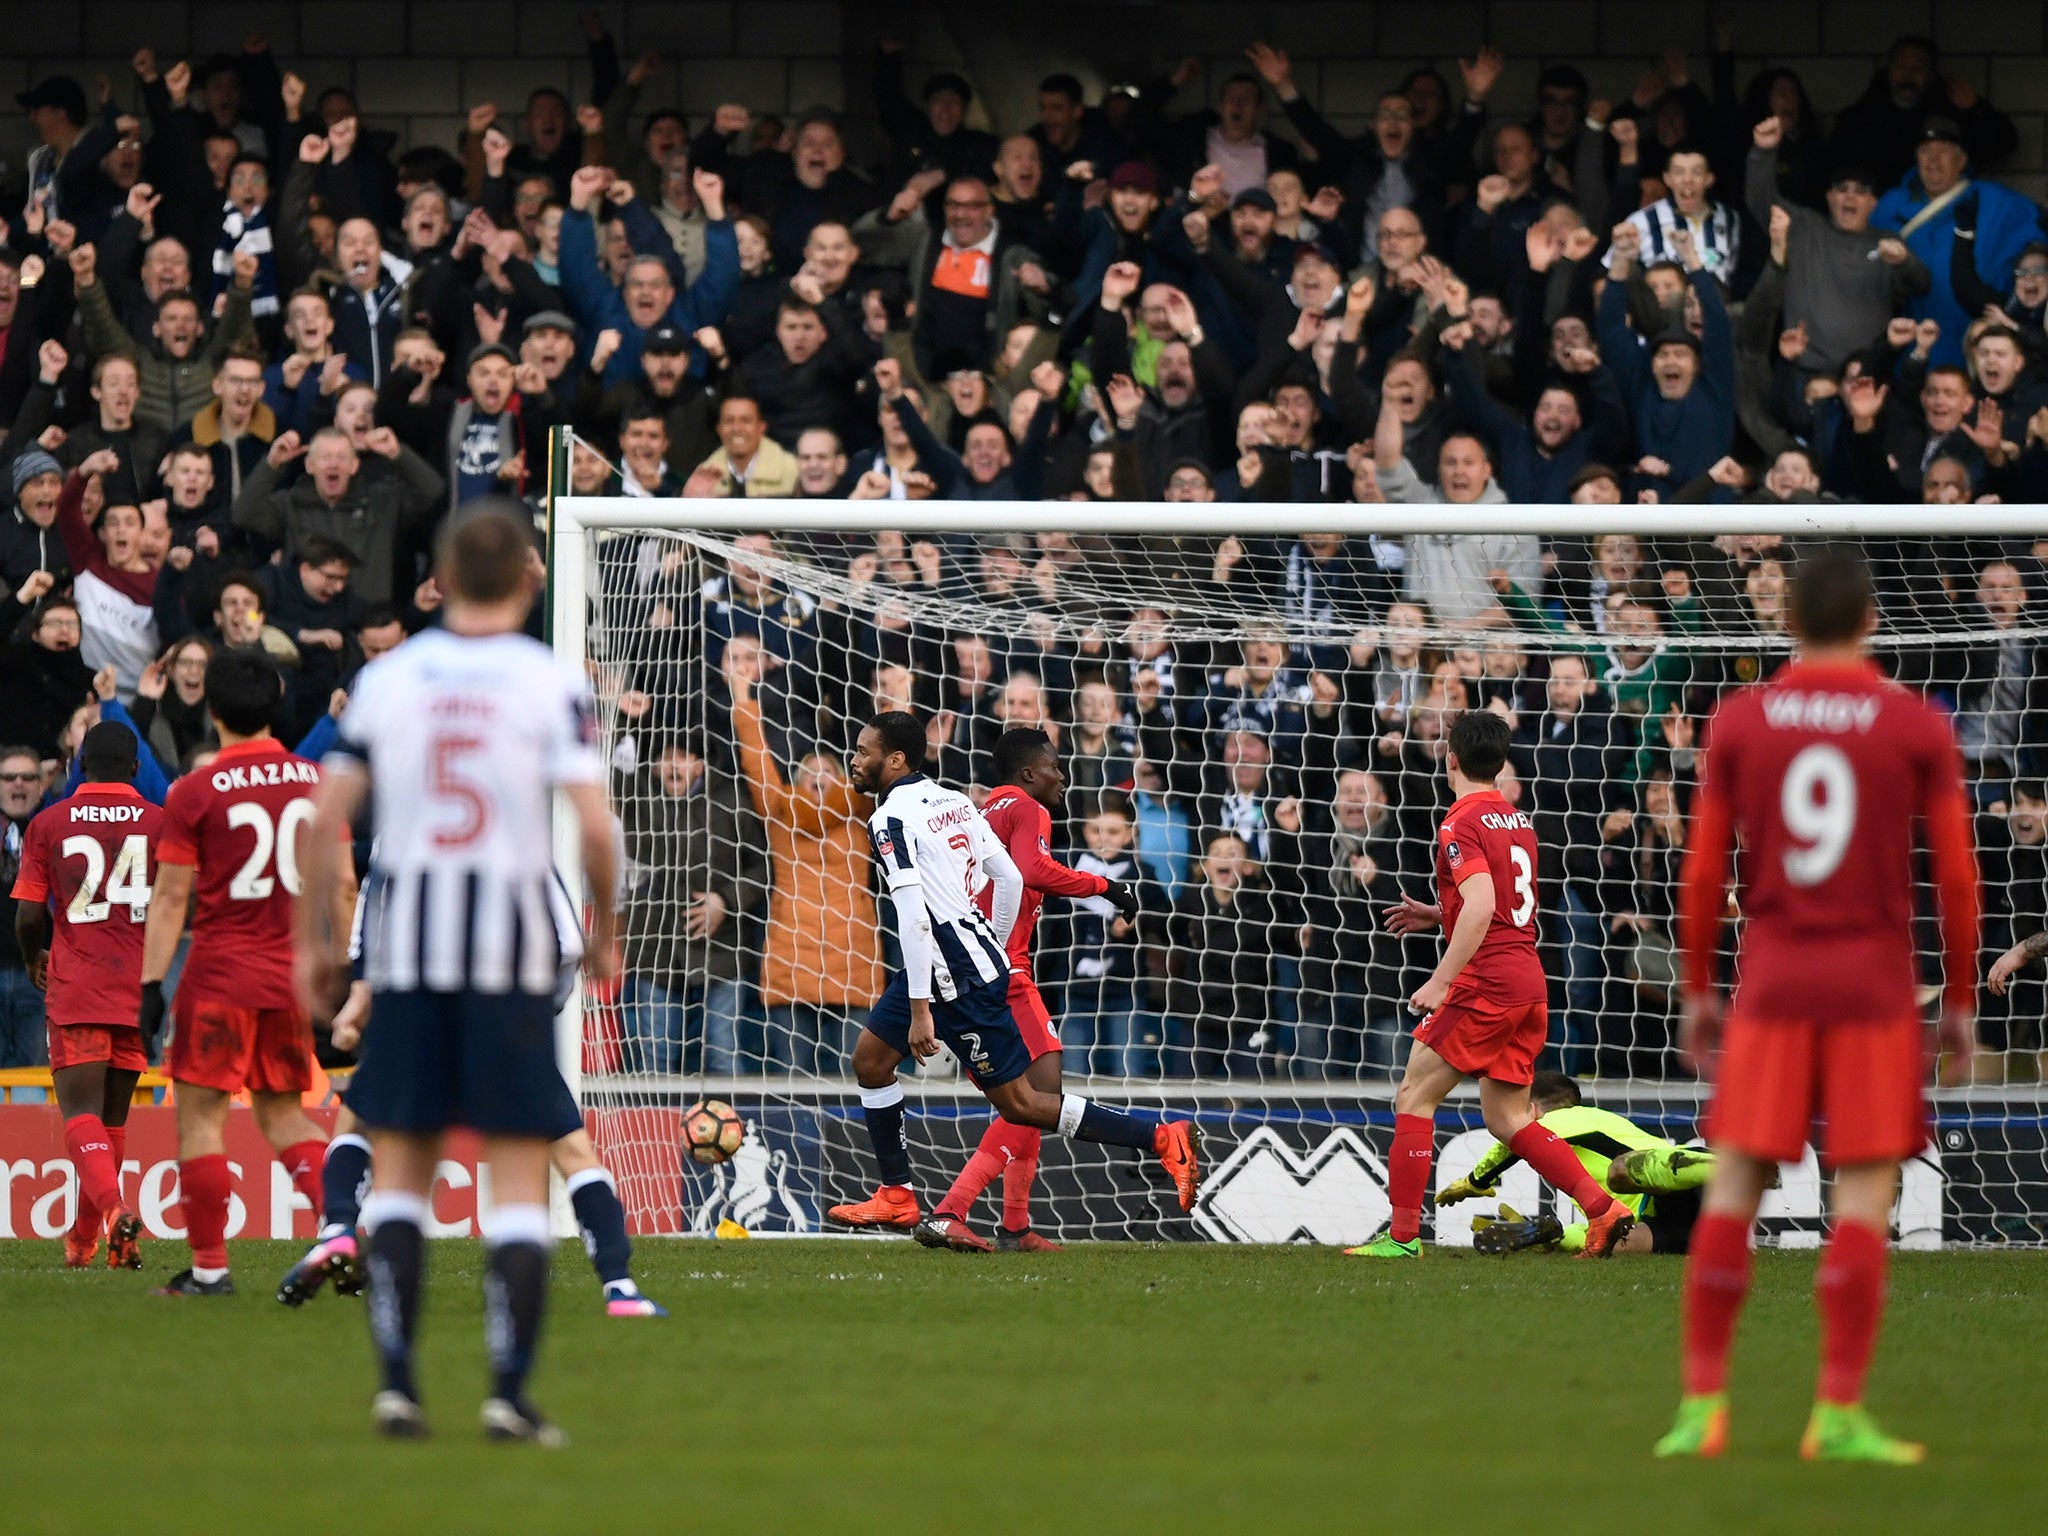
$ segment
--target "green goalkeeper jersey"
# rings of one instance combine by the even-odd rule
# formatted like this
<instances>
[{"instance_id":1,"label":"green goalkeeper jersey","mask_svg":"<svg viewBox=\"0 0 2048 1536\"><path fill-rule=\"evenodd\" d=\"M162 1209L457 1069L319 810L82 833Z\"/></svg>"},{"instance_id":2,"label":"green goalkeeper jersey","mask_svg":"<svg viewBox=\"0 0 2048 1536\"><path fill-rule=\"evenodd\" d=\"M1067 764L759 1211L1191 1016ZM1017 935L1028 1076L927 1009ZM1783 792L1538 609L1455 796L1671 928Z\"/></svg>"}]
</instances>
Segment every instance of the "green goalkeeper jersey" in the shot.
<instances>
[{"instance_id":1,"label":"green goalkeeper jersey","mask_svg":"<svg viewBox=\"0 0 2048 1536\"><path fill-rule=\"evenodd\" d=\"M1607 1173L1610 1162L1628 1152L1644 1148L1673 1149L1676 1144L1641 1129L1623 1116L1589 1105L1582 1104L1556 1109L1540 1117L1539 1124L1568 1144L1586 1172L1606 1191L1639 1218L1655 1212L1651 1197L1641 1194L1618 1194L1608 1189ZM1497 1184L1501 1173L1521 1160L1505 1145L1497 1142L1482 1155L1468 1177L1473 1184L1487 1189Z\"/></svg>"}]
</instances>

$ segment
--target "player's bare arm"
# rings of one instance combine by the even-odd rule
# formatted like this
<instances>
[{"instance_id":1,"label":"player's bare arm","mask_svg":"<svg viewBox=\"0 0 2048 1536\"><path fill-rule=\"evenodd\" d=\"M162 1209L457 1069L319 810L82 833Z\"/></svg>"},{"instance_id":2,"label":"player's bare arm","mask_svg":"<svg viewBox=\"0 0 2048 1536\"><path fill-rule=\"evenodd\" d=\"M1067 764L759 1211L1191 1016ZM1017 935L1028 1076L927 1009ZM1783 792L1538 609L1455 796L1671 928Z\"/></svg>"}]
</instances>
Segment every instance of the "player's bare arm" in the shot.
<instances>
[{"instance_id":1,"label":"player's bare arm","mask_svg":"<svg viewBox=\"0 0 2048 1536\"><path fill-rule=\"evenodd\" d=\"M585 973L594 980L607 981L617 976L621 968L616 913L611 899L617 883L617 858L612 833L612 814L604 788L593 784L570 784L563 789L578 822L580 846L587 885L591 892L591 927L584 960Z\"/></svg>"},{"instance_id":2,"label":"player's bare arm","mask_svg":"<svg viewBox=\"0 0 2048 1536\"><path fill-rule=\"evenodd\" d=\"M16 900L15 930L18 947L33 984L39 988L46 987L48 952L53 934L53 924L45 903Z\"/></svg>"},{"instance_id":3,"label":"player's bare arm","mask_svg":"<svg viewBox=\"0 0 2048 1536\"><path fill-rule=\"evenodd\" d=\"M1996 996L2005 996L2012 977L2026 966L2048 956L2048 929L2015 944L2001 954L1989 969L1986 979L1987 988Z\"/></svg>"},{"instance_id":4,"label":"player's bare arm","mask_svg":"<svg viewBox=\"0 0 2048 1536\"><path fill-rule=\"evenodd\" d=\"M369 790L369 776L359 767L342 761L324 771L313 797L314 814L306 829L299 855L302 885L295 909L295 983L302 1006L317 1020L326 1020L334 1009L347 968L348 921L334 922L335 912L348 913L350 906L336 907L354 878L347 850L348 831Z\"/></svg>"},{"instance_id":5,"label":"player's bare arm","mask_svg":"<svg viewBox=\"0 0 2048 1536\"><path fill-rule=\"evenodd\" d=\"M1430 1014L1441 1006L1448 995L1451 984L1479 950L1495 915L1495 892L1490 873L1477 871L1458 883L1458 890L1464 902L1439 963L1429 978L1411 997L1409 1007L1415 1014Z\"/></svg>"},{"instance_id":6,"label":"player's bare arm","mask_svg":"<svg viewBox=\"0 0 2048 1536\"><path fill-rule=\"evenodd\" d=\"M1397 934L1415 933L1442 926L1442 912L1438 905L1419 901L1404 894L1398 904L1389 905L1381 911L1383 927Z\"/></svg>"}]
</instances>

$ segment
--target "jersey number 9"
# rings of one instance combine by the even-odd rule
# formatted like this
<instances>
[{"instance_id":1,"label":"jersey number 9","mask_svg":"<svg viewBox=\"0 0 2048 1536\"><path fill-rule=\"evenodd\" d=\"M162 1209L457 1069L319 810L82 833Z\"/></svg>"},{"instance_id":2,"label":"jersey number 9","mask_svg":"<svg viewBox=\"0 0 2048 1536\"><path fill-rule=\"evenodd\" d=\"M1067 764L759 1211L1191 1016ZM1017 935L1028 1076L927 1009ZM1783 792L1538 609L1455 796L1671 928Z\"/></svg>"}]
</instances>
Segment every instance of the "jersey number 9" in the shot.
<instances>
[{"instance_id":1,"label":"jersey number 9","mask_svg":"<svg viewBox=\"0 0 2048 1536\"><path fill-rule=\"evenodd\" d=\"M1836 871L1847 851L1855 825L1857 794L1854 770L1847 757L1835 746L1815 743L1799 752L1788 765L1781 787L1781 818L1792 843L1783 854L1786 877L1797 887L1821 884Z\"/></svg>"}]
</instances>

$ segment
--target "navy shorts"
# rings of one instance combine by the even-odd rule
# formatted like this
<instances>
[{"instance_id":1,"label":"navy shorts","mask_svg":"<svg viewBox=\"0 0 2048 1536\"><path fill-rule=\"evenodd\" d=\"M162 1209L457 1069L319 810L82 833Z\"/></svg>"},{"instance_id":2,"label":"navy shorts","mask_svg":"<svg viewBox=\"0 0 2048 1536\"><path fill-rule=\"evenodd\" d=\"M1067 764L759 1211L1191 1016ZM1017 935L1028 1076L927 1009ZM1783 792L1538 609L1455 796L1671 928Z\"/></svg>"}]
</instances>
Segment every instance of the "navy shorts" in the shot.
<instances>
[{"instance_id":1,"label":"navy shorts","mask_svg":"<svg viewBox=\"0 0 2048 1536\"><path fill-rule=\"evenodd\" d=\"M556 1140L584 1127L583 1118L556 1064L552 1000L520 993L397 991L374 995L358 1066L344 1098L351 1111L374 1129L426 1134L459 1125L489 1135Z\"/></svg>"},{"instance_id":2,"label":"navy shorts","mask_svg":"<svg viewBox=\"0 0 2048 1536\"><path fill-rule=\"evenodd\" d=\"M930 1001L936 1034L962 1062L976 1086L985 1090L1024 1077L1032 1058L1009 1008L1007 977L962 992L951 1002L934 995ZM867 1017L866 1028L903 1055L910 1055L911 1001L905 980L900 974L891 981Z\"/></svg>"}]
</instances>

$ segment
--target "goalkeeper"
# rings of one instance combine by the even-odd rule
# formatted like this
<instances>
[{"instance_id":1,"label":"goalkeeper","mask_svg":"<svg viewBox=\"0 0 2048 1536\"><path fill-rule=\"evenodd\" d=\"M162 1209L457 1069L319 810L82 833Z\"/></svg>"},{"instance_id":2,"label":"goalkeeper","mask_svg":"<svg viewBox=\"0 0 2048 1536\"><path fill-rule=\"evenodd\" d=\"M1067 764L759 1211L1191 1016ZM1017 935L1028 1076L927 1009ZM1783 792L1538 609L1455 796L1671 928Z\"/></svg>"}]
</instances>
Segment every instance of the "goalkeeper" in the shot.
<instances>
[{"instance_id":1,"label":"goalkeeper","mask_svg":"<svg viewBox=\"0 0 2048 1536\"><path fill-rule=\"evenodd\" d=\"M1617 1253L1686 1253L1701 1204L1701 1192L1714 1163L1711 1151L1683 1147L1645 1131L1623 1116L1583 1103L1577 1082L1563 1074L1547 1071L1535 1074L1530 1095L1542 1125L1570 1147L1590 1177L1637 1215L1637 1225L1616 1248ZM1528 1218L1503 1205L1499 1218L1474 1218L1474 1249L1496 1255L1537 1247L1560 1247L1577 1253L1585 1241L1586 1222L1565 1225L1550 1213ZM1480 1157L1471 1174L1438 1192L1438 1207L1493 1194L1501 1174L1518 1160L1508 1147L1497 1143Z\"/></svg>"}]
</instances>

